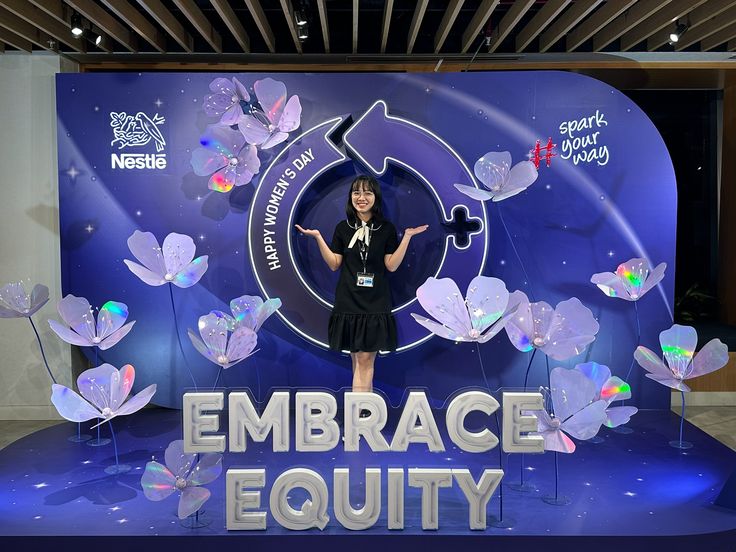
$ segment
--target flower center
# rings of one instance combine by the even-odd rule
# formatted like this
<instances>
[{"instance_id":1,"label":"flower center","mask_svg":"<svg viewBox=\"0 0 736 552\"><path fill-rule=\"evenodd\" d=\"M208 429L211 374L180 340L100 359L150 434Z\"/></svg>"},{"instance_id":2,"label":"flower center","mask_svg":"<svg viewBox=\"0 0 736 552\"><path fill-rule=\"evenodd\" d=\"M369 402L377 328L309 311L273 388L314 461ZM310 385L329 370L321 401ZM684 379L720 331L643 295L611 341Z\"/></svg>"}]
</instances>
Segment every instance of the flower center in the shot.
<instances>
[{"instance_id":1,"label":"flower center","mask_svg":"<svg viewBox=\"0 0 736 552\"><path fill-rule=\"evenodd\" d=\"M235 166L238 164L238 160L236 157L232 157L229 161L229 163L231 166Z\"/></svg>"},{"instance_id":2,"label":"flower center","mask_svg":"<svg viewBox=\"0 0 736 552\"><path fill-rule=\"evenodd\" d=\"M544 338L540 337L535 337L533 340L533 345L536 347L540 347L544 345L546 343Z\"/></svg>"},{"instance_id":3,"label":"flower center","mask_svg":"<svg viewBox=\"0 0 736 552\"><path fill-rule=\"evenodd\" d=\"M173 280L174 278L172 274L168 273L167 272L164 276L164 280L168 282L174 281Z\"/></svg>"},{"instance_id":4,"label":"flower center","mask_svg":"<svg viewBox=\"0 0 736 552\"><path fill-rule=\"evenodd\" d=\"M187 483L186 479L179 477L177 477L175 483L175 488L180 491L181 491L187 487Z\"/></svg>"},{"instance_id":5,"label":"flower center","mask_svg":"<svg viewBox=\"0 0 736 552\"><path fill-rule=\"evenodd\" d=\"M108 418L112 415L112 411L109 407L105 407L102 411L102 415L106 418Z\"/></svg>"},{"instance_id":6,"label":"flower center","mask_svg":"<svg viewBox=\"0 0 736 552\"><path fill-rule=\"evenodd\" d=\"M239 102L239 98L235 95L234 94L231 98L231 100L233 103L237 103Z\"/></svg>"},{"instance_id":7,"label":"flower center","mask_svg":"<svg viewBox=\"0 0 736 552\"><path fill-rule=\"evenodd\" d=\"M561 424L560 420L556 418L552 418L550 425L553 429L559 429Z\"/></svg>"},{"instance_id":8,"label":"flower center","mask_svg":"<svg viewBox=\"0 0 736 552\"><path fill-rule=\"evenodd\" d=\"M95 344L99 344L101 341L100 337L96 336L92 339L92 342Z\"/></svg>"},{"instance_id":9,"label":"flower center","mask_svg":"<svg viewBox=\"0 0 736 552\"><path fill-rule=\"evenodd\" d=\"M223 365L228 363L228 359L227 356L223 355L219 355L216 360L217 360L217 363Z\"/></svg>"},{"instance_id":10,"label":"flower center","mask_svg":"<svg viewBox=\"0 0 736 552\"><path fill-rule=\"evenodd\" d=\"M478 329L474 328L470 330L469 335L471 338L476 339L480 336L480 333Z\"/></svg>"}]
</instances>

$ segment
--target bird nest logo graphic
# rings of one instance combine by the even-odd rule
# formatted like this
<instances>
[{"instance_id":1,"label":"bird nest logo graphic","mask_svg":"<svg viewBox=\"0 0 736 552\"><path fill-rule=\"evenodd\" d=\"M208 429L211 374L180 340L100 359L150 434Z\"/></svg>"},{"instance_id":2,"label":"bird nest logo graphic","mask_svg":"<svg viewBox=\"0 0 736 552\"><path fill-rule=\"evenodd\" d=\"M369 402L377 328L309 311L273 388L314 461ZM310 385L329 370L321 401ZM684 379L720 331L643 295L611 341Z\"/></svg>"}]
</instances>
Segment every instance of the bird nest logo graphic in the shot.
<instances>
[{"instance_id":1,"label":"bird nest logo graphic","mask_svg":"<svg viewBox=\"0 0 736 552\"><path fill-rule=\"evenodd\" d=\"M118 150L130 147L139 147L147 145L152 141L155 145L157 153L136 153L112 154L111 158L112 168L137 169L166 169L166 156L163 152L166 142L159 128L165 121L165 117L157 113L152 118L140 111L134 115L130 115L125 112L110 112L110 126L113 131L113 139L110 146L117 146Z\"/></svg>"}]
</instances>

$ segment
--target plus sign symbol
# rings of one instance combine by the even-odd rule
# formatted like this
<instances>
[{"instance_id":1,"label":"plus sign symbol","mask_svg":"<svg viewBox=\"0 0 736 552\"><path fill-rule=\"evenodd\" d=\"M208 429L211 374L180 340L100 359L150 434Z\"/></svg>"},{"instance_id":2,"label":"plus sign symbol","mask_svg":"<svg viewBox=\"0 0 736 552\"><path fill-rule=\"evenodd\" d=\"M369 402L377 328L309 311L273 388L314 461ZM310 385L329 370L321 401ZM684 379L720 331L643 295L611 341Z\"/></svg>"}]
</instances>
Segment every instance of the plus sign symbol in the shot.
<instances>
[{"instance_id":1,"label":"plus sign symbol","mask_svg":"<svg viewBox=\"0 0 736 552\"><path fill-rule=\"evenodd\" d=\"M467 210L459 206L453 209L452 214L452 220L442 224L447 234L453 235L455 242L459 247L466 247L470 240L470 235L478 233L481 229L481 222L476 219L469 219Z\"/></svg>"}]
</instances>

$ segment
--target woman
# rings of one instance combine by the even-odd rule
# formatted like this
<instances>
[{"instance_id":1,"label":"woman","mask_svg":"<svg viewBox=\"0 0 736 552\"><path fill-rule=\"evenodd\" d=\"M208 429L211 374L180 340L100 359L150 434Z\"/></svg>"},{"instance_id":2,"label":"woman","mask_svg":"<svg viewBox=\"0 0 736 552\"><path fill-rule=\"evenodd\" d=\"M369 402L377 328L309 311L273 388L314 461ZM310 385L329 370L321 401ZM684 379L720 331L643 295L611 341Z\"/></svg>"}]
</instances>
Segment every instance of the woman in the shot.
<instances>
[{"instance_id":1,"label":"woman","mask_svg":"<svg viewBox=\"0 0 736 552\"><path fill-rule=\"evenodd\" d=\"M394 351L397 343L396 325L391 310L390 292L384 270L394 272L404 259L411 237L428 229L427 225L406 229L402 239L398 241L395 226L382 217L382 198L378 181L371 176L359 175L352 181L346 207L347 220L343 220L336 226L331 244L327 244L319 230L296 227L301 233L316 238L321 255L331 270L341 269L335 296L335 302L328 328L330 350L350 350L353 372L353 391L372 392L375 359L378 351Z\"/></svg>"}]
</instances>

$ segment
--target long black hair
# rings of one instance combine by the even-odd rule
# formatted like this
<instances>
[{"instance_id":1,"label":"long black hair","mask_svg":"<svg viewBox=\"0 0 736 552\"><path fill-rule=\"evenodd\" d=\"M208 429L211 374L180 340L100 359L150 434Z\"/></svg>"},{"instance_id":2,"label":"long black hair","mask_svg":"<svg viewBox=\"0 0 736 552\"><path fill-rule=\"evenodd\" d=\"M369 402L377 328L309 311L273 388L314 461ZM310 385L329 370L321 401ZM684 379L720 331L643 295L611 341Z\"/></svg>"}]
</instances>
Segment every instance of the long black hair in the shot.
<instances>
[{"instance_id":1,"label":"long black hair","mask_svg":"<svg viewBox=\"0 0 736 552\"><path fill-rule=\"evenodd\" d=\"M353 191L371 191L374 195L374 204L371 209L372 221L378 223L383 222L382 205L382 195L379 182L374 177L367 175L358 175L352 182L349 190L346 207L346 213L349 224L359 224L359 218L357 212L352 203L352 195Z\"/></svg>"}]
</instances>

